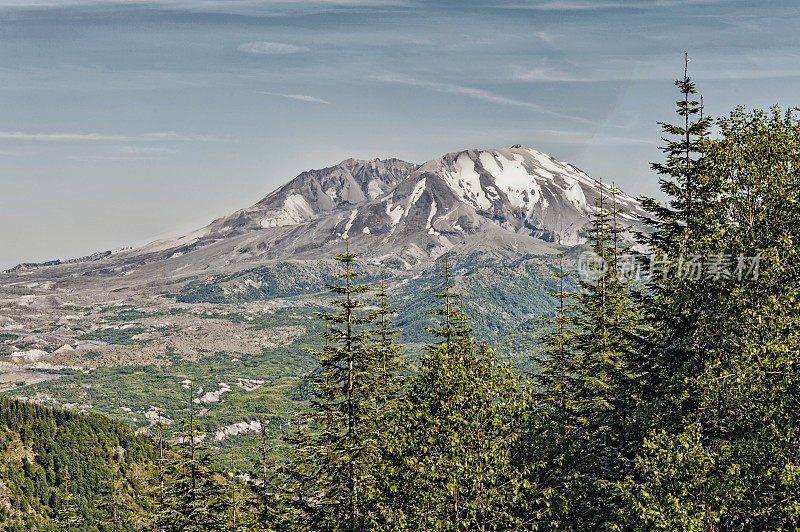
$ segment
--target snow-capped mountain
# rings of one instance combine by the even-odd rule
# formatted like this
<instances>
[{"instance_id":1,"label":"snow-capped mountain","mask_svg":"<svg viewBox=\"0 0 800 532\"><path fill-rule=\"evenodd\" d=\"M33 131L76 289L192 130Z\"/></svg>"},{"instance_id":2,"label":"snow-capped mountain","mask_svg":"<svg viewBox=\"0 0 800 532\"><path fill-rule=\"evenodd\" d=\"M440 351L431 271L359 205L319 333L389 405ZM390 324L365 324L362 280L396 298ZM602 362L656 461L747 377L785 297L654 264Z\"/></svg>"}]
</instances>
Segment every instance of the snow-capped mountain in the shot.
<instances>
[{"instance_id":1,"label":"snow-capped mountain","mask_svg":"<svg viewBox=\"0 0 800 532\"><path fill-rule=\"evenodd\" d=\"M585 227L600 195L600 183L572 165L558 161L546 154L520 145L509 148L490 150L473 150L451 153L425 163L412 172L391 191L377 199L352 208L346 222L335 227L339 237L351 237L361 233L383 236L391 241L395 235L424 234L446 241L458 241L484 230L491 225L513 234L563 245L575 245L585 241ZM637 200L619 191L616 195L617 206L622 207L621 224L634 224L638 215L644 214ZM608 197L610 190L606 183L603 194Z\"/></svg>"},{"instance_id":2,"label":"snow-capped mountain","mask_svg":"<svg viewBox=\"0 0 800 532\"><path fill-rule=\"evenodd\" d=\"M538 151L519 145L508 148L454 152L418 165L395 159L347 160L328 168L304 172L254 205L235 212L181 238L155 242L143 247L104 255L88 264L69 266L86 270L83 275L120 275L154 268L183 275L193 272L224 271L275 259L314 259L331 256L343 246L346 239L367 258L383 261L392 260L403 269L426 264L448 249L504 253L553 253L561 246L571 246L585 241L585 229L600 192L600 183L577 168ZM624 209L621 222L635 225L637 215L645 214L637 201L623 192L616 195L618 206Z\"/></svg>"}]
</instances>

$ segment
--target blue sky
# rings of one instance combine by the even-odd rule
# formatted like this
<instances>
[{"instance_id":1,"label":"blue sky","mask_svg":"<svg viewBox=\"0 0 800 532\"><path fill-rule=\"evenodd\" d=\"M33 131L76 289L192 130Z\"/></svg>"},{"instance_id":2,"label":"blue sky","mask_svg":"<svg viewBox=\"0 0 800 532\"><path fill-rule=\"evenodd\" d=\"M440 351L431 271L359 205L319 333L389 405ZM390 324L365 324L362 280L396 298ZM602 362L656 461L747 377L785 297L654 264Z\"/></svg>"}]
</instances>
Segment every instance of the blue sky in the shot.
<instances>
[{"instance_id":1,"label":"blue sky","mask_svg":"<svg viewBox=\"0 0 800 532\"><path fill-rule=\"evenodd\" d=\"M656 194L658 185L647 163L658 159L659 120L671 120L676 94L671 81L682 72L684 50L690 53L690 70L712 115L723 115L739 104L755 107L800 105L800 38L796 27L800 8L796 1L686 0L525 0L476 1L356 0L154 0L147 2L99 0L0 0L0 268L23 262L72 257L187 232L237 208L251 204L303 170L332 165L348 157L397 157L418 163L455 150L525 144L577 165L593 176L613 180L630 194Z\"/></svg>"}]
</instances>

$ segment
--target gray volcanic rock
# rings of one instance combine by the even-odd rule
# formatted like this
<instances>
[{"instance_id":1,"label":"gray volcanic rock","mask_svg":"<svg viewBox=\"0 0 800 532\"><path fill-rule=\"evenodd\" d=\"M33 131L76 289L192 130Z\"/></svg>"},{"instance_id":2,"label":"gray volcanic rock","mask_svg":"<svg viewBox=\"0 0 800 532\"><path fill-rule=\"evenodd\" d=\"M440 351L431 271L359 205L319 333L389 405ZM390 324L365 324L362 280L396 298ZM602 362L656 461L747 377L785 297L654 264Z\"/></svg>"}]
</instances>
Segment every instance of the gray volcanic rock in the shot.
<instances>
[{"instance_id":1,"label":"gray volcanic rock","mask_svg":"<svg viewBox=\"0 0 800 532\"><path fill-rule=\"evenodd\" d=\"M516 144L513 148L494 150L473 150L451 153L424 164L399 185L392 195L382 199L390 216L405 200L405 206L394 223L404 223L413 231L422 231L432 235L443 233L451 235L475 233L488 222L510 232L564 245L573 245L585 242L584 230L600 193L600 183L572 165L560 162L545 154ZM616 195L617 204L623 208L622 224L635 224L637 216L646 214L635 199L621 192ZM609 195L609 187L605 185L605 196ZM423 224L421 214L428 215ZM423 205L414 209L421 200Z\"/></svg>"},{"instance_id":2,"label":"gray volcanic rock","mask_svg":"<svg viewBox=\"0 0 800 532\"><path fill-rule=\"evenodd\" d=\"M396 159L375 159L367 161L348 159L335 166L323 169L304 172L254 205L213 222L208 228L212 233L236 230L248 230L299 224L314 220L337 209L360 204L380 196L393 189L418 166Z\"/></svg>"}]
</instances>

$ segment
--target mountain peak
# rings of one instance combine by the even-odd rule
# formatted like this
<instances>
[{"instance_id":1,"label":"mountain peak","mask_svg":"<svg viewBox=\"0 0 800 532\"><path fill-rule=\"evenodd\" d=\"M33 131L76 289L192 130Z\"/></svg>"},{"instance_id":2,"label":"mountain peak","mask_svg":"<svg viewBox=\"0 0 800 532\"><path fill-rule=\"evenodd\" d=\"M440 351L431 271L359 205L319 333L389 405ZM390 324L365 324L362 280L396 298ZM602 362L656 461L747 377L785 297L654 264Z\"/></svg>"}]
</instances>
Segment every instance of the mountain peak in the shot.
<instances>
[{"instance_id":1,"label":"mountain peak","mask_svg":"<svg viewBox=\"0 0 800 532\"><path fill-rule=\"evenodd\" d=\"M396 259L408 267L433 259L445 250L456 247L493 252L508 248L514 253L553 252L552 244L575 245L586 241L585 229L602 185L576 167L520 143L507 148L465 150L449 153L419 165L392 158L346 159L337 165L303 172L255 204L235 212L181 238L152 243L142 248L128 250L112 255L131 264L175 259L178 269L255 263L270 259L312 258L337 252L347 237L367 255L380 260ZM621 214L623 224L636 225L638 216L645 214L637 201L621 192L616 197L619 206L628 212Z\"/></svg>"}]
</instances>

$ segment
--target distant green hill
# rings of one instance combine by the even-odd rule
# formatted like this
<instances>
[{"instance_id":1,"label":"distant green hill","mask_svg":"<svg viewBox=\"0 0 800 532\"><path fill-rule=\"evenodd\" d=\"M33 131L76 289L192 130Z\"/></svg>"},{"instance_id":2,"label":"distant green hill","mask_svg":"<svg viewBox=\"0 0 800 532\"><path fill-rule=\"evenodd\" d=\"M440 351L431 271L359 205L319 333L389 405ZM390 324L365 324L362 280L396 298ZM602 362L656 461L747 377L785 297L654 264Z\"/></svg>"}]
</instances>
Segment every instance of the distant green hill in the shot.
<instances>
[{"instance_id":1,"label":"distant green hill","mask_svg":"<svg viewBox=\"0 0 800 532\"><path fill-rule=\"evenodd\" d=\"M103 531L115 529L113 516L115 508L120 530L129 530L142 522L146 506L146 471L155 461L155 451L152 438L137 435L120 423L102 416L46 407L0 396L0 526L8 531L59 530L59 523L71 518L70 531Z\"/></svg>"}]
</instances>

